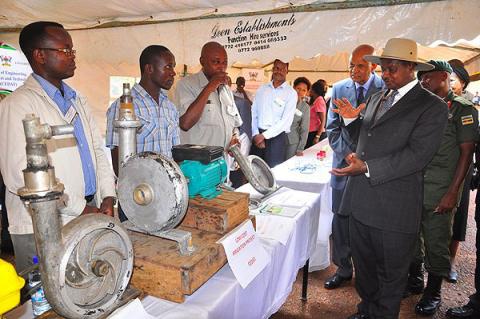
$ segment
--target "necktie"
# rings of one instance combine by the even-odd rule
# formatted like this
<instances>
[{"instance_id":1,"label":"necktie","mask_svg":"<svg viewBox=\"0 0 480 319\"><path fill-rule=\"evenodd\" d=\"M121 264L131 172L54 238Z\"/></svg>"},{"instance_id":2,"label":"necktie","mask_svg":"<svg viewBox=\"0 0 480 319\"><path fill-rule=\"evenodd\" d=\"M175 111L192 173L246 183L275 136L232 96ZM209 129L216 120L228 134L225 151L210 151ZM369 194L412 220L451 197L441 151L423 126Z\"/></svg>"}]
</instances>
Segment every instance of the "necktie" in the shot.
<instances>
[{"instance_id":1,"label":"necktie","mask_svg":"<svg viewBox=\"0 0 480 319\"><path fill-rule=\"evenodd\" d=\"M377 109L376 120L377 120L380 118L392 107L395 97L398 93L397 89L390 92L390 93L381 103L378 110Z\"/></svg>"},{"instance_id":2,"label":"necktie","mask_svg":"<svg viewBox=\"0 0 480 319\"><path fill-rule=\"evenodd\" d=\"M359 86L357 90L357 106L363 103L365 98L364 97L364 87L360 86Z\"/></svg>"}]
</instances>

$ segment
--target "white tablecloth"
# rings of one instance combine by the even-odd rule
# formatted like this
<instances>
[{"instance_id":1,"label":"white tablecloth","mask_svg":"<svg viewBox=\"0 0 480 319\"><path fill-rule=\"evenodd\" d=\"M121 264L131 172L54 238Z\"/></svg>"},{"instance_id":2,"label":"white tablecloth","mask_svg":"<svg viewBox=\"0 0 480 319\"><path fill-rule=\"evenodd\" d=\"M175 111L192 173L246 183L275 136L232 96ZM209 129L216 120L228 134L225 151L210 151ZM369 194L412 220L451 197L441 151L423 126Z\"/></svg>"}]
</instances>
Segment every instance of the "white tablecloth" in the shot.
<instances>
[{"instance_id":1,"label":"white tablecloth","mask_svg":"<svg viewBox=\"0 0 480 319\"><path fill-rule=\"evenodd\" d=\"M284 303L291 291L299 268L303 267L311 252L315 250L318 219L318 212L320 208L320 197L316 194L297 191L284 188L267 201L273 203L280 197L285 196L293 198L299 202L305 201L305 205L294 218L275 216L257 216L257 234L271 259L270 263L244 290L235 278L228 264L226 265L182 304L178 304L149 296L145 298L142 302L147 312L155 317L168 319L187 318L201 319L206 318L216 318L220 319L229 318L254 319L267 318L277 311ZM268 231L273 224L289 231L288 241L285 245L276 240L270 238ZM245 185L238 191L249 192L255 196L255 192L250 185Z\"/></svg>"},{"instance_id":2,"label":"white tablecloth","mask_svg":"<svg viewBox=\"0 0 480 319\"><path fill-rule=\"evenodd\" d=\"M324 140L304 151L304 156L295 156L272 169L278 184L292 189L319 194L321 199L319 224L316 248L310 257L309 271L321 270L327 268L330 264L329 237L331 233L331 222L333 217L331 200L330 173L332 162L332 152L328 145L328 139ZM322 162L316 158L316 154L322 149L327 149L327 156Z\"/></svg>"},{"instance_id":3,"label":"white tablecloth","mask_svg":"<svg viewBox=\"0 0 480 319\"><path fill-rule=\"evenodd\" d=\"M265 202L276 204L288 197L293 204L303 204L297 215L293 217L269 216L257 216L256 220L258 237L272 260L266 267L244 290L235 278L228 264L223 267L207 282L181 304L171 302L150 296L146 297L141 301L147 313L157 318L170 319L186 318L203 319L232 319L236 318L247 319L254 319L267 318L279 310L291 292L298 271L315 250L320 205L320 195L283 188ZM7 318L31 318L31 304L26 303ZM279 229L286 233L287 239L285 245L272 238L279 234L274 234ZM244 185L239 191L251 193L253 197L260 196L248 185Z\"/></svg>"}]
</instances>

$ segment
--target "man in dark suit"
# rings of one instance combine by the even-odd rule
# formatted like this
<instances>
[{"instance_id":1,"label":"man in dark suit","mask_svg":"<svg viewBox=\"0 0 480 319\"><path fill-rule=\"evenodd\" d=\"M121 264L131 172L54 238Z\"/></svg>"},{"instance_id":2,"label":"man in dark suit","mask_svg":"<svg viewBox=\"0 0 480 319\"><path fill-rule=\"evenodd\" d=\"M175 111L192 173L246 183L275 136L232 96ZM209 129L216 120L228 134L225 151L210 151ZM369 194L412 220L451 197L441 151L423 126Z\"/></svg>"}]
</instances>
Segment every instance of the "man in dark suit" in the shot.
<instances>
[{"instance_id":1,"label":"man in dark suit","mask_svg":"<svg viewBox=\"0 0 480 319\"><path fill-rule=\"evenodd\" d=\"M431 70L433 66L417 61L417 43L407 39L389 39L381 56L368 55L364 57L367 61L380 64L382 69L382 77L388 90L382 90L368 99L365 115L360 129L356 152L347 158L349 165L345 168L333 168L332 173L339 176L350 176L347 183L340 210L350 214L349 222L352 254L356 272L356 287L361 299L357 313L349 318L398 318L402 296L405 288L409 263L412 257L418 232L422 210L423 188L423 169L432 158L440 143L447 120L447 105L439 98L423 88L415 77L415 70ZM344 118L354 118L360 114L360 108L354 109L345 98L342 102L337 100L337 112Z\"/></svg>"},{"instance_id":2,"label":"man in dark suit","mask_svg":"<svg viewBox=\"0 0 480 319\"><path fill-rule=\"evenodd\" d=\"M362 56L374 54L374 48L369 45L363 44L354 49L350 57L349 66L350 77L334 84L332 90L327 121L327 133L330 145L334 152L333 157L333 168L342 168L348 165L345 158L355 151L359 131L352 132L353 127L359 128L361 124L361 119L356 120L347 130L346 124L338 114L331 110L335 108L334 101L345 97L355 108L364 103L370 96L383 88L383 80L373 72L378 65L367 61ZM334 214L332 222L332 259L337 268L336 273L325 281L324 288L329 289L334 289L340 286L342 282L351 280L353 272L349 239L348 216L340 213L339 208L347 180L347 176L338 176L332 175L330 184L332 188L332 210Z\"/></svg>"}]
</instances>

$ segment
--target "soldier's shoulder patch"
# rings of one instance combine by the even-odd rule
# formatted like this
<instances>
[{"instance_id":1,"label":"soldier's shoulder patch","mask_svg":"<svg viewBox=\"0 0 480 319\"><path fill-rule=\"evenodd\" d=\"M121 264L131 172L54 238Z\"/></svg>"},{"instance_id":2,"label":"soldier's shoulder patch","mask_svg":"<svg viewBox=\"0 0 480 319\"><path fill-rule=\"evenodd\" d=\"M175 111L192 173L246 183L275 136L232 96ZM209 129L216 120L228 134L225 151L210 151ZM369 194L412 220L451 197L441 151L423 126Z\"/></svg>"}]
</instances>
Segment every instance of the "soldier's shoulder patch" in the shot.
<instances>
[{"instance_id":1,"label":"soldier's shoulder patch","mask_svg":"<svg viewBox=\"0 0 480 319\"><path fill-rule=\"evenodd\" d=\"M465 115L467 116L462 116L461 119L462 125L470 125L474 123L474 120L472 115Z\"/></svg>"}]
</instances>

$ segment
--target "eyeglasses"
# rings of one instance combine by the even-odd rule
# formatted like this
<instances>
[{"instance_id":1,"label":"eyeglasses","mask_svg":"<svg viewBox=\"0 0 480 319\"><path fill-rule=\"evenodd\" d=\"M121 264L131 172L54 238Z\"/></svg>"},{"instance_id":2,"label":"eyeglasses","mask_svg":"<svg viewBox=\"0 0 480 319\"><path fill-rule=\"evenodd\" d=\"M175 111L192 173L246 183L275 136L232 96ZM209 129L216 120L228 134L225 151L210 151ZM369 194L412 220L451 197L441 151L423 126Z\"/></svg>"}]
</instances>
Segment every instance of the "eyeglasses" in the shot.
<instances>
[{"instance_id":1,"label":"eyeglasses","mask_svg":"<svg viewBox=\"0 0 480 319\"><path fill-rule=\"evenodd\" d=\"M64 48L37 48L43 50L48 50L53 51L62 52L68 57L70 57L76 55L76 50L72 49Z\"/></svg>"}]
</instances>

